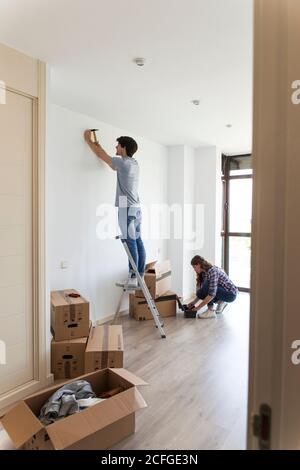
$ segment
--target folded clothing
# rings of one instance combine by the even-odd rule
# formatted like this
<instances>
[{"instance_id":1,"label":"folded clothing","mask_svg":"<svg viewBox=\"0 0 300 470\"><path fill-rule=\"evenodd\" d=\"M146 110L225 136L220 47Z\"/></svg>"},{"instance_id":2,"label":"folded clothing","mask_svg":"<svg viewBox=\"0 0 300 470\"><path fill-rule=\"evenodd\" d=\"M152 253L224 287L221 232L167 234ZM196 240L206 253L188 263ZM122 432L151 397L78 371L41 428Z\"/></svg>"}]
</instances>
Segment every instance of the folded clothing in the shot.
<instances>
[{"instance_id":1,"label":"folded clothing","mask_svg":"<svg viewBox=\"0 0 300 470\"><path fill-rule=\"evenodd\" d=\"M96 398L96 395L92 389L90 383L84 380L77 380L62 387L55 392L42 407L40 412L39 419L44 425L48 425L62 418L80 411L80 405L78 401L82 399Z\"/></svg>"}]
</instances>

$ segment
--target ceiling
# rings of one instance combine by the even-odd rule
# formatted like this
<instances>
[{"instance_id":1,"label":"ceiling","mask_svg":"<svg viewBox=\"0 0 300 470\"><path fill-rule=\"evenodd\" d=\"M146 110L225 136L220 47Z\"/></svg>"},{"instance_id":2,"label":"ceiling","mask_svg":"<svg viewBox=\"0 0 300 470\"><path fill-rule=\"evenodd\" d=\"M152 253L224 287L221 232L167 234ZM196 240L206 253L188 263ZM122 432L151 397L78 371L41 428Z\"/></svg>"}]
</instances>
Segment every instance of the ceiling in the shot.
<instances>
[{"instance_id":1,"label":"ceiling","mask_svg":"<svg viewBox=\"0 0 300 470\"><path fill-rule=\"evenodd\" d=\"M252 82L253 0L21 0L0 0L0 41L23 52L48 62L51 67L51 98L54 102L155 141L170 145L185 144L195 146L210 144L220 146L224 152L251 152L252 128ZM132 60L137 57L146 57L145 67L138 67ZM194 99L200 99L200 106L195 106L190 102Z\"/></svg>"}]
</instances>

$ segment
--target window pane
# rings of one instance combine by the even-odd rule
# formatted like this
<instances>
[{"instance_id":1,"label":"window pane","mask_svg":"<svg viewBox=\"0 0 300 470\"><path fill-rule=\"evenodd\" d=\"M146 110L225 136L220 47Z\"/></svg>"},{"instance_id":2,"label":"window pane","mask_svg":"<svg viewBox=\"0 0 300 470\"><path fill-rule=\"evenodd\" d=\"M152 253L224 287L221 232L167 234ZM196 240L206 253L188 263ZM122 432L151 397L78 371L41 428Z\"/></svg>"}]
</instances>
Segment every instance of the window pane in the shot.
<instances>
[{"instance_id":1,"label":"window pane","mask_svg":"<svg viewBox=\"0 0 300 470\"><path fill-rule=\"evenodd\" d=\"M233 176L248 176L248 175L252 176L253 172L253 170L251 169L246 169L244 170L234 170L230 172L230 175Z\"/></svg>"},{"instance_id":2,"label":"window pane","mask_svg":"<svg viewBox=\"0 0 300 470\"><path fill-rule=\"evenodd\" d=\"M242 179L230 180L229 191L230 202L229 211L229 232L236 232L251 233L252 204L252 178L247 179Z\"/></svg>"},{"instance_id":3,"label":"window pane","mask_svg":"<svg viewBox=\"0 0 300 470\"><path fill-rule=\"evenodd\" d=\"M245 288L250 288L251 257L251 237L229 237L229 276L231 279L237 286Z\"/></svg>"},{"instance_id":4,"label":"window pane","mask_svg":"<svg viewBox=\"0 0 300 470\"><path fill-rule=\"evenodd\" d=\"M226 216L224 208L225 203L226 199L225 185L225 181L222 181L222 185L223 199L223 203L222 220L222 230L224 233L225 229L225 218Z\"/></svg>"},{"instance_id":5,"label":"window pane","mask_svg":"<svg viewBox=\"0 0 300 470\"><path fill-rule=\"evenodd\" d=\"M252 156L239 156L233 157L233 155L230 159L229 170L230 176L252 174Z\"/></svg>"}]
</instances>

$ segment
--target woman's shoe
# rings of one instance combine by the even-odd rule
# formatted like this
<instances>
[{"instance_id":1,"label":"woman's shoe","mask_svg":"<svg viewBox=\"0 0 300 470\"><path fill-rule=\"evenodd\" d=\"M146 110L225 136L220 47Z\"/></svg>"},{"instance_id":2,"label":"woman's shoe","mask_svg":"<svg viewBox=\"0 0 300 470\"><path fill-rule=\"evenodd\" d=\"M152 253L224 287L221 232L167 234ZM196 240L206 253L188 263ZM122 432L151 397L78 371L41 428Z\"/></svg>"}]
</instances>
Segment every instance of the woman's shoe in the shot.
<instances>
[{"instance_id":1,"label":"woman's shoe","mask_svg":"<svg viewBox=\"0 0 300 470\"><path fill-rule=\"evenodd\" d=\"M216 310L216 314L220 314L223 313L224 310L228 304L226 302L222 301L219 303L218 304Z\"/></svg>"},{"instance_id":2,"label":"woman's shoe","mask_svg":"<svg viewBox=\"0 0 300 470\"><path fill-rule=\"evenodd\" d=\"M199 315L198 316L199 319L207 319L216 318L216 313L214 309L212 308L208 308L203 314Z\"/></svg>"}]
</instances>

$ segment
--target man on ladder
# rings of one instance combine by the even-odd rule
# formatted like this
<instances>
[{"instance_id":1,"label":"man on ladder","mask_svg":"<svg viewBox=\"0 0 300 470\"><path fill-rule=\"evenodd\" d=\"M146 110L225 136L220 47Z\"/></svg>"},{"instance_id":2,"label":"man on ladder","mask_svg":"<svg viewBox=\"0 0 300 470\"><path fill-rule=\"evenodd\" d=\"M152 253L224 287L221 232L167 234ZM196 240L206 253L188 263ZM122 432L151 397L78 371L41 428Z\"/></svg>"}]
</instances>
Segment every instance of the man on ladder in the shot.
<instances>
[{"instance_id":1,"label":"man on ladder","mask_svg":"<svg viewBox=\"0 0 300 470\"><path fill-rule=\"evenodd\" d=\"M125 291L140 288L142 289L157 326L161 332L161 336L165 337L157 309L155 303L151 297L147 287L144 282L144 277L146 254L143 242L141 238L141 222L142 218L139 195L138 196L139 174L139 166L137 161L133 156L138 149L138 145L133 138L126 136L117 137L116 157L110 157L101 146L96 137L96 130L85 130L84 138L92 150L97 156L114 170L117 171L117 183L115 205L118 209L118 219L122 237L121 239L129 260L129 271L128 278L123 287Z\"/></svg>"}]
</instances>

